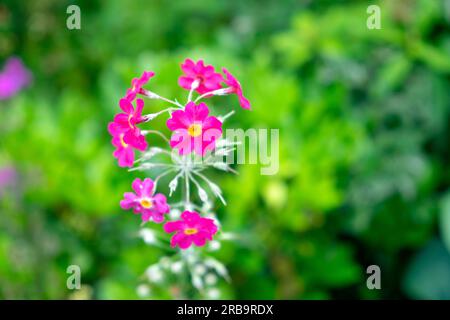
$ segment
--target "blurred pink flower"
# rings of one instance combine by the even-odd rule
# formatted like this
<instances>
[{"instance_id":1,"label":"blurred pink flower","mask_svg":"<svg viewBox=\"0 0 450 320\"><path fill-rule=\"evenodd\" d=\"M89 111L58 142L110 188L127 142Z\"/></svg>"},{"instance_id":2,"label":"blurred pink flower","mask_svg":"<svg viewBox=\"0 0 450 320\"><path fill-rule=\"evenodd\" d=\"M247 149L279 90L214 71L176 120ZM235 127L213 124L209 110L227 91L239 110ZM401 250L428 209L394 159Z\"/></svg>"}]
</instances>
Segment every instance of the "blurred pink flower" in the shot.
<instances>
[{"instance_id":1,"label":"blurred pink flower","mask_svg":"<svg viewBox=\"0 0 450 320\"><path fill-rule=\"evenodd\" d=\"M241 85L237 79L233 76L224 68L223 69L222 69L224 73L225 73L226 77L224 81L230 88L231 89L227 92L230 93L234 93L238 96L239 102L242 108L247 109L251 109L251 106L249 100L244 97Z\"/></svg>"},{"instance_id":2,"label":"blurred pink flower","mask_svg":"<svg viewBox=\"0 0 450 320\"><path fill-rule=\"evenodd\" d=\"M154 76L154 72L150 71L144 71L140 78L134 78L131 83L132 87L128 89L126 94L125 99L131 102L136 98L136 95L140 93L143 85L145 85L149 80L151 78Z\"/></svg>"},{"instance_id":3,"label":"blurred pink flower","mask_svg":"<svg viewBox=\"0 0 450 320\"><path fill-rule=\"evenodd\" d=\"M217 233L218 229L213 219L203 218L196 212L184 211L181 216L181 220L173 221L165 223L163 227L165 232L170 233L176 232L171 241L171 246L174 247L177 245L182 249L186 249L194 243L197 246L204 246L207 240L212 240L212 237Z\"/></svg>"},{"instance_id":4,"label":"blurred pink flower","mask_svg":"<svg viewBox=\"0 0 450 320\"><path fill-rule=\"evenodd\" d=\"M134 192L126 192L124 195L124 199L120 202L120 206L125 210L132 209L136 214L140 214L143 221L151 220L157 223L163 222L165 214L169 213L170 208L166 201L166 197L162 194L157 194L153 195L154 189L154 182L149 178L145 178L143 182L138 177L133 181L132 186Z\"/></svg>"},{"instance_id":5,"label":"blurred pink flower","mask_svg":"<svg viewBox=\"0 0 450 320\"><path fill-rule=\"evenodd\" d=\"M223 81L223 77L220 73L216 73L214 67L210 65L204 66L203 60L199 60L199 61L195 63L190 59L186 59L181 66L184 75L179 78L178 82L181 87L190 91L195 80L197 83L196 91L200 94L203 94L221 88L221 82Z\"/></svg>"},{"instance_id":6,"label":"blurred pink flower","mask_svg":"<svg viewBox=\"0 0 450 320\"><path fill-rule=\"evenodd\" d=\"M177 148L180 155L190 154L193 150L197 154L203 156L207 150L213 150L215 147L215 143L222 133L222 124L215 116L208 116L209 110L206 104L201 103L197 106L194 102L190 102L186 105L185 110L178 110L172 113L172 117L167 120L167 127L173 132L170 142L171 148Z\"/></svg>"},{"instance_id":7,"label":"blurred pink flower","mask_svg":"<svg viewBox=\"0 0 450 320\"><path fill-rule=\"evenodd\" d=\"M4 100L10 98L18 93L22 89L28 85L31 81L31 74L25 67L20 59L14 57L7 60L2 71L0 71L0 100Z\"/></svg>"},{"instance_id":8,"label":"blurred pink flower","mask_svg":"<svg viewBox=\"0 0 450 320\"><path fill-rule=\"evenodd\" d=\"M17 174L16 170L12 167L2 167L4 168L0 168L0 195L2 194L3 190L4 190L8 187L14 185L17 181Z\"/></svg>"}]
</instances>

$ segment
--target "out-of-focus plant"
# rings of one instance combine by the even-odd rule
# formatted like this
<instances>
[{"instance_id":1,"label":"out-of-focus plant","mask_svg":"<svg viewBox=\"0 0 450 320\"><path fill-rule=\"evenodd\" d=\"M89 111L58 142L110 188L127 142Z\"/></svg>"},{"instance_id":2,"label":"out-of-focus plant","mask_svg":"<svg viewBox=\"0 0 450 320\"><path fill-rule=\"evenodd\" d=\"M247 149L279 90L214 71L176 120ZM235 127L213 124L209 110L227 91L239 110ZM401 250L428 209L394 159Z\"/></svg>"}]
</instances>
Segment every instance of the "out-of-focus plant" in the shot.
<instances>
[{"instance_id":1,"label":"out-of-focus plant","mask_svg":"<svg viewBox=\"0 0 450 320\"><path fill-rule=\"evenodd\" d=\"M348 172L347 179L342 180L348 187L341 209L334 211L342 218L334 217L342 226L340 233L360 242L360 254L367 263L378 263L391 282L400 276L408 260L408 250L419 248L429 242L437 223L436 215L442 191L448 189L448 127L449 107L448 76L450 64L447 58L449 33L438 27L442 24L448 25L448 13L444 2L411 1L399 2L383 1L381 5L382 15L382 28L376 31L354 26L362 25L367 17L361 14L367 6L364 2L342 8L337 6L320 15L308 12L297 15L291 30L276 37L274 41L276 50L283 58L284 64L297 72L307 88L316 87L313 82L322 83L322 88L318 89L323 97L331 97L331 92L339 92L338 100L342 107L347 107L347 119L349 114L363 126L367 136ZM420 287L408 285L403 287L398 284L385 289L385 297L396 296L404 288L414 297L420 297ZM425 267L426 263L415 263L415 269ZM417 259L427 259L432 255L422 254ZM448 228L443 228L444 239ZM301 77L307 71L308 77ZM432 297L424 293L423 297ZM449 254L438 250L443 255Z\"/></svg>"}]
</instances>

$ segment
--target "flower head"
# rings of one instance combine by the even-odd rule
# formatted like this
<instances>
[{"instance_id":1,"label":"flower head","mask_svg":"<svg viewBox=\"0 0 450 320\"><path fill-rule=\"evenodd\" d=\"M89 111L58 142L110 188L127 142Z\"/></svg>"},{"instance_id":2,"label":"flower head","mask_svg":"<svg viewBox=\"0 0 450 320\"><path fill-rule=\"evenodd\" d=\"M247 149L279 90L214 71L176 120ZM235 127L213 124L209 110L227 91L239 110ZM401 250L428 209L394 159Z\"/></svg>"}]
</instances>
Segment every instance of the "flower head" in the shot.
<instances>
[{"instance_id":1,"label":"flower head","mask_svg":"<svg viewBox=\"0 0 450 320\"><path fill-rule=\"evenodd\" d=\"M171 118L167 120L167 127L173 132L170 142L171 147L179 149L179 154L183 155L191 153L193 151L197 154L202 156L209 150L213 150L215 147L215 143L222 133L222 124L215 116L208 116L209 110L206 104L201 103L197 106L194 102L190 102L186 105L185 110L178 110L172 113Z\"/></svg>"},{"instance_id":2,"label":"flower head","mask_svg":"<svg viewBox=\"0 0 450 320\"><path fill-rule=\"evenodd\" d=\"M196 212L184 211L181 215L181 220L174 221L165 223L163 227L165 232L170 233L176 232L171 241L171 246L174 247L177 245L182 249L186 249L194 243L197 246L204 246L207 240L212 240L212 237L217 233L218 229L213 219L203 218Z\"/></svg>"},{"instance_id":3,"label":"flower head","mask_svg":"<svg viewBox=\"0 0 450 320\"><path fill-rule=\"evenodd\" d=\"M251 106L249 100L244 97L241 85L237 79L233 76L224 68L223 67L223 71L226 76L224 80L224 82L228 85L230 89L229 93L234 93L238 96L239 102L242 108L247 109L251 109Z\"/></svg>"},{"instance_id":4,"label":"flower head","mask_svg":"<svg viewBox=\"0 0 450 320\"><path fill-rule=\"evenodd\" d=\"M0 100L8 99L16 94L31 82L31 74L25 67L22 62L19 58L11 58L7 60L7 61L2 71L0 71Z\"/></svg>"},{"instance_id":5,"label":"flower head","mask_svg":"<svg viewBox=\"0 0 450 320\"><path fill-rule=\"evenodd\" d=\"M165 214L169 213L170 208L166 201L166 197L162 194L153 194L154 190L154 182L149 178L145 178L143 182L138 177L133 181L132 186L134 192L126 192L124 195L124 199L120 202L120 206L125 210L132 209L136 214L140 214L143 221L151 220L157 223L163 222Z\"/></svg>"},{"instance_id":6,"label":"flower head","mask_svg":"<svg viewBox=\"0 0 450 320\"><path fill-rule=\"evenodd\" d=\"M149 80L151 78L154 76L154 72L150 71L144 71L140 78L134 78L131 83L132 87L128 89L126 94L125 99L131 102L132 101L136 98L136 95L140 93L142 88Z\"/></svg>"},{"instance_id":7,"label":"flower head","mask_svg":"<svg viewBox=\"0 0 450 320\"><path fill-rule=\"evenodd\" d=\"M195 62L190 59L186 59L181 66L184 75L179 78L178 82L181 87L188 90L191 90L194 83L194 88L199 94L203 94L221 88L221 82L223 81L223 77L220 73L216 73L214 67L210 65L205 66L203 60Z\"/></svg>"}]
</instances>

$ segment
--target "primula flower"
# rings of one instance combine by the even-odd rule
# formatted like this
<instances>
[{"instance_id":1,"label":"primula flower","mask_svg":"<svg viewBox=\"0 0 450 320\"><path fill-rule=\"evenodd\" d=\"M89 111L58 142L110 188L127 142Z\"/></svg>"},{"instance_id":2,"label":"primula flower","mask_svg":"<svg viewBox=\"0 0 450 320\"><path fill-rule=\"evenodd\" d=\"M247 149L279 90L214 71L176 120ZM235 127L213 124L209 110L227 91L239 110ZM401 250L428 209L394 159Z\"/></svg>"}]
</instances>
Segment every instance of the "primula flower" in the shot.
<instances>
[{"instance_id":1,"label":"primula flower","mask_svg":"<svg viewBox=\"0 0 450 320\"><path fill-rule=\"evenodd\" d=\"M137 94L141 93L142 88L149 80L151 78L154 76L154 72L150 71L144 71L140 78L134 78L131 83L132 87L128 89L126 94L125 99L131 102L136 98Z\"/></svg>"},{"instance_id":2,"label":"primula flower","mask_svg":"<svg viewBox=\"0 0 450 320\"><path fill-rule=\"evenodd\" d=\"M113 156L118 159L118 165L121 167L132 167L134 163L134 149L142 151L146 150L147 145L144 137L143 136L135 141L137 145L133 145L129 144L124 141L125 132L121 130L118 126L113 125L111 122L108 128L109 133L113 136L112 143L117 149L113 152Z\"/></svg>"},{"instance_id":3,"label":"primula flower","mask_svg":"<svg viewBox=\"0 0 450 320\"><path fill-rule=\"evenodd\" d=\"M237 79L233 76L224 68L223 67L223 71L226 76L224 80L225 83L229 86L229 90L226 91L229 93L234 93L238 96L239 102L242 108L247 109L251 109L251 106L249 100L244 97L241 85Z\"/></svg>"},{"instance_id":4,"label":"primula flower","mask_svg":"<svg viewBox=\"0 0 450 320\"><path fill-rule=\"evenodd\" d=\"M4 69L0 73L0 100L7 99L17 94L17 93L31 82L31 74L25 67L22 62L19 58L10 58L5 64Z\"/></svg>"},{"instance_id":5,"label":"primula flower","mask_svg":"<svg viewBox=\"0 0 450 320\"><path fill-rule=\"evenodd\" d=\"M136 125L146 120L142 115L144 103L142 99L136 99L136 109L134 109L133 104L129 100L125 99L121 99L119 103L120 107L125 113L120 113L115 116L113 122L109 123L108 130L113 136L118 134L118 132L124 133L122 139L125 144L130 145L140 150L145 150L147 146L145 139L140 130Z\"/></svg>"},{"instance_id":6,"label":"primula flower","mask_svg":"<svg viewBox=\"0 0 450 320\"><path fill-rule=\"evenodd\" d=\"M213 219L203 218L196 212L184 211L181 215L181 220L173 221L165 223L163 227L165 232L170 233L176 232L171 241L171 247L175 247L177 245L182 249L186 249L194 243L197 246L204 246L207 240L211 240L218 230L217 226L215 224Z\"/></svg>"},{"instance_id":7,"label":"primula flower","mask_svg":"<svg viewBox=\"0 0 450 320\"><path fill-rule=\"evenodd\" d=\"M167 120L167 127L173 132L170 142L171 147L179 149L179 154L182 155L188 154L193 151L197 154L203 156L209 150L213 150L215 147L215 143L222 133L222 124L216 117L208 116L209 110L206 104L201 103L197 106L194 102L190 102L186 105L185 110L178 110L172 113L171 118Z\"/></svg>"},{"instance_id":8,"label":"primula flower","mask_svg":"<svg viewBox=\"0 0 450 320\"><path fill-rule=\"evenodd\" d=\"M164 215L169 212L170 208L166 201L166 197L162 194L153 194L154 190L154 182L149 178L145 178L143 182L138 177L133 181L132 186L134 192L128 192L124 193L124 199L120 202L120 206L125 210L132 209L137 214L141 214L142 221L148 221L150 219L156 223L161 223L164 219Z\"/></svg>"},{"instance_id":9,"label":"primula flower","mask_svg":"<svg viewBox=\"0 0 450 320\"><path fill-rule=\"evenodd\" d=\"M179 78L178 82L181 87L190 91L195 80L197 81L194 87L199 94L203 94L221 88L221 82L223 82L223 78L220 73L216 73L214 67L210 65L205 66L203 60L199 60L199 61L195 63L190 59L186 59L181 66L184 75Z\"/></svg>"}]
</instances>

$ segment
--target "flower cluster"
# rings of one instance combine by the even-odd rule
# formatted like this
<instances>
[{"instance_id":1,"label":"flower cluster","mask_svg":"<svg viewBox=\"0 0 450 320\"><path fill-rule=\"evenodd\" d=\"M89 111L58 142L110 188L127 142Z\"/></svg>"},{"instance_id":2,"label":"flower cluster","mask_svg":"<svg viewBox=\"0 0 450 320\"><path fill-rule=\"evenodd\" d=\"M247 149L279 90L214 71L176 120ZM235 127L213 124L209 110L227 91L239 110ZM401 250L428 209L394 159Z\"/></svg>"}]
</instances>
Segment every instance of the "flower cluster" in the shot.
<instances>
[{"instance_id":1,"label":"flower cluster","mask_svg":"<svg viewBox=\"0 0 450 320\"><path fill-rule=\"evenodd\" d=\"M147 120L142 115L144 105L144 101L138 97L136 100L137 94L141 93L142 87L144 85L148 82L150 78L154 76L154 72L144 72L140 78L134 78L132 81L132 87L128 89L124 98L120 99L119 104L120 107L123 112L116 115L113 122L109 123L108 128L109 133L112 135L112 143L116 148L113 154L118 160L119 167L132 167L134 162L134 149L141 151L144 151L147 147L147 143L144 136L137 125Z\"/></svg>"},{"instance_id":2,"label":"flower cluster","mask_svg":"<svg viewBox=\"0 0 450 320\"><path fill-rule=\"evenodd\" d=\"M144 101L136 96L140 95L154 99L162 99L173 104L177 107L167 122L167 126L173 133L170 141L172 148L177 149L182 156L193 152L199 155L204 155L206 151L215 149L215 141L222 135L222 124L215 116L209 116L209 107L204 103L197 104L190 99L185 108L176 102L163 98L156 94L143 88L154 75L154 72L146 71L138 78L132 79L131 88L127 89L126 95L118 103L123 112L116 115L113 122L109 123L108 130L112 137L112 143L116 148L113 154L118 160L119 167L132 167L135 159L135 150L144 151L148 148L143 132L138 128L138 124L151 120L154 115L142 116ZM184 75L180 76L178 83L182 88L190 90L189 98L194 90L202 95L195 100L216 95L236 94L242 108L250 109L250 103L243 95L242 88L239 82L224 68L225 79L220 73L216 73L214 67L209 65L205 66L202 59L197 62L188 59L181 65ZM223 88L222 83L228 86Z\"/></svg>"},{"instance_id":3,"label":"flower cluster","mask_svg":"<svg viewBox=\"0 0 450 320\"><path fill-rule=\"evenodd\" d=\"M143 99L136 99L136 109L128 98L122 98L119 103L119 105L123 112L116 115L113 122L108 125L108 130L112 137L112 143L116 148L113 154L118 160L119 167L132 167L134 162L134 149L144 151L147 147L147 143L143 135L137 125L138 124L144 121L142 114L144 103Z\"/></svg>"},{"instance_id":4,"label":"flower cluster","mask_svg":"<svg viewBox=\"0 0 450 320\"><path fill-rule=\"evenodd\" d=\"M222 138L223 122L229 116L219 117L212 115L209 106L202 99L218 96L234 94L238 97L239 104L244 109L251 109L250 102L244 96L240 83L223 67L223 74L217 72L213 66L205 64L203 60L195 61L187 59L181 64L182 74L177 81L181 88L188 90L188 98L185 105L163 97L145 88L151 78L155 76L154 72L146 71L138 78L133 79L129 88L119 102L120 111L108 125L108 130L112 137L112 144L116 148L113 154L121 167L129 167L130 172L136 170L145 171L156 169L164 169L156 177L143 179L137 178L132 183L133 192L126 192L120 205L123 210L131 210L136 214L140 215L143 222L163 223L164 234L171 234L170 246L185 250L193 246L202 247L209 242L214 243L213 239L219 231L218 220L212 212L207 192L201 184L207 184L212 194L226 204L219 187L202 172L209 167L234 172L226 163L211 162L209 155L213 152L232 152L234 143ZM170 196L176 190L180 179L184 180L184 195L182 201L168 205L166 195L156 192L159 180L172 173L175 177L169 182ZM149 129L145 130L141 127L155 118L166 113L170 114L165 124L172 134L169 139L163 133ZM144 106L143 98L158 99L170 104L167 108L148 114L143 114ZM157 134L168 142L168 149L148 145L145 137L149 134ZM151 229L143 229L146 243L156 243L156 237ZM170 155L172 163L153 162L154 157ZM191 200L192 192L196 187L199 200L204 206L195 205ZM218 262L209 267L219 270L218 274L227 275ZM195 288L200 288L198 276L192 275ZM139 158L135 159L135 150L143 152ZM199 156L203 161L199 163L192 160ZM175 209L180 206L182 210ZM212 262L212 258L206 260Z\"/></svg>"},{"instance_id":5,"label":"flower cluster","mask_svg":"<svg viewBox=\"0 0 450 320\"><path fill-rule=\"evenodd\" d=\"M15 95L21 90L28 85L31 81L31 74L25 67L20 59L14 57L7 60L4 66L3 70L0 71L0 100L4 100L10 98Z\"/></svg>"}]
</instances>

